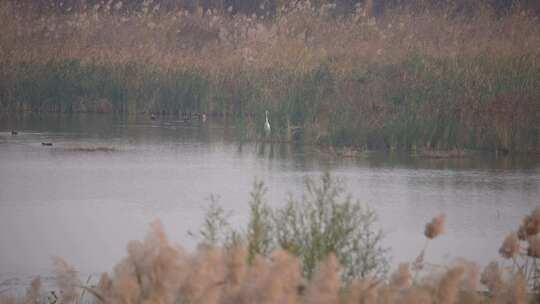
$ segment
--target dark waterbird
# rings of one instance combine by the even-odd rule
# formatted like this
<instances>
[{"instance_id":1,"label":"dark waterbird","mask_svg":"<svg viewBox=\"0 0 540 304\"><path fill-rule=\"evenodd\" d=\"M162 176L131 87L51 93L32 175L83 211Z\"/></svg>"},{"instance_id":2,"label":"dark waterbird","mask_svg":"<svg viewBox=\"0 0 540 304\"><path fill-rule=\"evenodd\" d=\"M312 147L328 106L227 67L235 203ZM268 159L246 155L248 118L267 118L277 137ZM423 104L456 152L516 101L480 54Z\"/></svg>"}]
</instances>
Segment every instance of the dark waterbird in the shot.
<instances>
[{"instance_id":1,"label":"dark waterbird","mask_svg":"<svg viewBox=\"0 0 540 304\"><path fill-rule=\"evenodd\" d=\"M42 145L45 146L51 146L54 144L51 142L42 142Z\"/></svg>"},{"instance_id":2,"label":"dark waterbird","mask_svg":"<svg viewBox=\"0 0 540 304\"><path fill-rule=\"evenodd\" d=\"M18 131L14 130L11 130L11 135L18 135Z\"/></svg>"}]
</instances>

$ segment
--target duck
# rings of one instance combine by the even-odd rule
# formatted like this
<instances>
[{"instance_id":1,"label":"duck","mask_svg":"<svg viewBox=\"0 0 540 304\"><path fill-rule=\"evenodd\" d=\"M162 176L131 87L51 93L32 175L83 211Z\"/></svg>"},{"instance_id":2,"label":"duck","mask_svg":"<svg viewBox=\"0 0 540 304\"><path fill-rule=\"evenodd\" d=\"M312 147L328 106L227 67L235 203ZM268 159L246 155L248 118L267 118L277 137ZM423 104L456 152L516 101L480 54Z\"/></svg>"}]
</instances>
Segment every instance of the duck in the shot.
<instances>
[{"instance_id":1,"label":"duck","mask_svg":"<svg viewBox=\"0 0 540 304\"><path fill-rule=\"evenodd\" d=\"M51 142L42 142L42 146L51 146L54 144Z\"/></svg>"},{"instance_id":2,"label":"duck","mask_svg":"<svg viewBox=\"0 0 540 304\"><path fill-rule=\"evenodd\" d=\"M11 135L18 135L18 131L14 130L11 130Z\"/></svg>"}]
</instances>

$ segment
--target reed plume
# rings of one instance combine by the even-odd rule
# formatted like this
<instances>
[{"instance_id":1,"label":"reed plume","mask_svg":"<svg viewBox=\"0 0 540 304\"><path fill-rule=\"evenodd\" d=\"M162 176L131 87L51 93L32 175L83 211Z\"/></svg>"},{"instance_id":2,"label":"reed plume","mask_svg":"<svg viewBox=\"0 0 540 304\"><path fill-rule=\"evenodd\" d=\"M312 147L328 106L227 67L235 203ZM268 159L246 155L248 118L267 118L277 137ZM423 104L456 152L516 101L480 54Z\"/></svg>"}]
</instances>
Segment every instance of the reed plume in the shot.
<instances>
[{"instance_id":1,"label":"reed plume","mask_svg":"<svg viewBox=\"0 0 540 304\"><path fill-rule=\"evenodd\" d=\"M444 232L444 226L446 217L445 214L440 214L432 219L432 221L426 224L424 234L428 239L433 239L435 238Z\"/></svg>"},{"instance_id":2,"label":"reed plume","mask_svg":"<svg viewBox=\"0 0 540 304\"><path fill-rule=\"evenodd\" d=\"M528 237L536 235L540 232L540 208L537 208L532 211L530 215L525 216L521 225L519 228L518 232L518 236L520 240L526 240Z\"/></svg>"},{"instance_id":3,"label":"reed plume","mask_svg":"<svg viewBox=\"0 0 540 304\"><path fill-rule=\"evenodd\" d=\"M507 259L508 259L515 257L518 253L519 255L520 246L519 241L518 234L514 232L511 232L504 240L498 252L502 255L501 256Z\"/></svg>"},{"instance_id":4,"label":"reed plume","mask_svg":"<svg viewBox=\"0 0 540 304\"><path fill-rule=\"evenodd\" d=\"M299 259L284 250L275 250L268 256L256 255L250 263L247 246L225 248L201 244L191 253L170 244L160 223L154 222L148 235L143 241L134 241L129 243L126 257L115 266L112 275L103 274L95 288L80 285L76 272L66 261L55 259L57 282L61 291L63 303L90 300L77 298L76 287L91 290L90 294L96 296L95 302L111 304L132 303L159 303L242 304L255 303L314 304L318 303L407 304L419 303L438 304L526 303L528 299L526 280L519 274L505 273L496 262L489 264L482 274L481 281L488 289L489 293L487 297L478 292L476 285L477 266L461 259L441 273L432 273L412 284L408 264L402 263L388 281L371 278L360 278L352 282L343 284L338 261L335 255L331 254L318 265L311 281L303 278ZM40 281L36 278L28 290L24 304L41 302ZM0 300L1 304L20 304L17 298L2 296Z\"/></svg>"},{"instance_id":5,"label":"reed plume","mask_svg":"<svg viewBox=\"0 0 540 304\"><path fill-rule=\"evenodd\" d=\"M81 284L78 273L73 266L69 265L65 260L59 257L53 257L53 271L55 275L57 285L60 291L61 301L65 303L69 303L74 301L78 298L79 294L79 290L78 289Z\"/></svg>"},{"instance_id":6,"label":"reed plume","mask_svg":"<svg viewBox=\"0 0 540 304\"><path fill-rule=\"evenodd\" d=\"M24 299L25 304L38 304L42 302L42 292L41 288L42 288L41 278L38 276L32 280L29 288L28 288L26 292L25 301Z\"/></svg>"}]
</instances>

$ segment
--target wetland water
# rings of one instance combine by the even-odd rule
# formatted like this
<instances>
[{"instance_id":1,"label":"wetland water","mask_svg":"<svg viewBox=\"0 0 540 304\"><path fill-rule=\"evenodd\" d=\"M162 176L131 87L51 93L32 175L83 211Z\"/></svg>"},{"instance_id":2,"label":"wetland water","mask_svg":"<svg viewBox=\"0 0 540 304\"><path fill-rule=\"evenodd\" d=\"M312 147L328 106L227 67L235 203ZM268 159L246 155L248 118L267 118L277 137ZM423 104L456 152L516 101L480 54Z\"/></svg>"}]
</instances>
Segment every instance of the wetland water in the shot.
<instances>
[{"instance_id":1,"label":"wetland water","mask_svg":"<svg viewBox=\"0 0 540 304\"><path fill-rule=\"evenodd\" d=\"M211 118L204 124L185 124L172 117L154 121L146 117L124 118L107 115L29 115L24 117L0 116L0 281L11 277L24 282L33 275L50 273L52 256L61 256L84 274L110 271L115 263L125 255L126 244L130 240L143 238L151 221L156 218L161 219L171 241L191 249L197 242L187 231L198 231L211 194L218 195L223 208L235 211L230 221L239 227L247 222L249 193L255 178L263 180L268 188L267 201L274 206L284 205L289 193L298 196L302 190L305 176L319 177L324 170L330 169L333 175L344 179L348 190L352 195L378 212L380 226L386 233L385 244L392 248L393 264L414 259L424 245L423 229L426 222L442 211L447 215L446 232L430 244L426 257L427 261L442 263L461 257L483 264L498 256L498 248L508 232L517 228L523 216L540 204L540 160L538 156L500 157L490 154L461 159L427 159L387 153L371 153L355 159L334 158L312 147L281 144L241 143L234 139L235 129ZM19 130L19 135L11 135L11 128ZM53 146L42 146L41 142L52 142Z\"/></svg>"}]
</instances>

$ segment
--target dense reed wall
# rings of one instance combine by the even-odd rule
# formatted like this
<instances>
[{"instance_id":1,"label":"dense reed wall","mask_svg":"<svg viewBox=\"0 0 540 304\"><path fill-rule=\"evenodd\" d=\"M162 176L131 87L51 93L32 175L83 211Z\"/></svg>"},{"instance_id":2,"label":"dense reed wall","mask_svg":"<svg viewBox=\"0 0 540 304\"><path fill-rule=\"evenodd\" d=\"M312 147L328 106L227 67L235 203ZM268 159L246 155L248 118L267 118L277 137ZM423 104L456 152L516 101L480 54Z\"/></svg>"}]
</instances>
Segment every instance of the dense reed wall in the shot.
<instances>
[{"instance_id":1,"label":"dense reed wall","mask_svg":"<svg viewBox=\"0 0 540 304\"><path fill-rule=\"evenodd\" d=\"M264 110L269 110L273 140L291 140L379 149L406 148L450 149L460 148L538 151L540 144L540 23L535 14L517 7L502 15L490 7L477 5L466 14L458 14L455 9L427 6L422 9L389 9L373 18L371 7L357 5L349 15L337 14L335 4L313 5L308 2L286 3L272 16L259 15L223 14L216 10L163 11L158 4L149 1L136 10L125 10L122 2L111 1L72 11L38 13L12 2L3 2L0 8L0 105L4 111L160 113L206 112L238 119L248 138L260 138L263 134Z\"/></svg>"}]
</instances>

